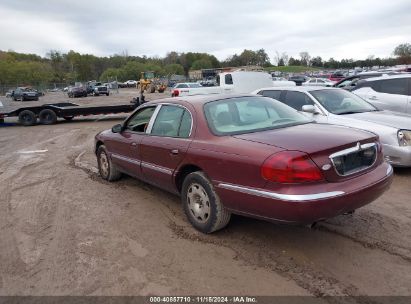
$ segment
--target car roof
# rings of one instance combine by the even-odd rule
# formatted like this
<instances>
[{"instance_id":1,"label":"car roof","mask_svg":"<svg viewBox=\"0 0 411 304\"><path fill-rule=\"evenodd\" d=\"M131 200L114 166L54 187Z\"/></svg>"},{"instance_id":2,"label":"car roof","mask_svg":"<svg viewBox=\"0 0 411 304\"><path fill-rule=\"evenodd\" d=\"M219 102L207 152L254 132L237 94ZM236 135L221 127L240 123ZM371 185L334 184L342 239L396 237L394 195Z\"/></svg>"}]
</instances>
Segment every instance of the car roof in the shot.
<instances>
[{"instance_id":1,"label":"car roof","mask_svg":"<svg viewBox=\"0 0 411 304\"><path fill-rule=\"evenodd\" d=\"M257 97L253 94L206 94L202 95L198 94L200 95L185 96L181 97L173 97L158 99L149 102L152 104L157 103L165 103L178 104L181 102L186 102L192 104L204 104L209 102L214 101L225 99L237 98L242 97ZM263 98L265 97L260 96Z\"/></svg>"},{"instance_id":2,"label":"car roof","mask_svg":"<svg viewBox=\"0 0 411 304\"><path fill-rule=\"evenodd\" d=\"M260 91L267 90L277 90L277 91L281 90L285 90L301 92L307 92L317 90L341 90L340 88L328 87L308 86L280 86L276 87L269 87L261 88L253 92L254 95Z\"/></svg>"},{"instance_id":3,"label":"car roof","mask_svg":"<svg viewBox=\"0 0 411 304\"><path fill-rule=\"evenodd\" d=\"M368 81L373 81L385 79L396 79L407 78L411 78L411 74L403 73L405 74L392 75L388 75L384 74L384 75L378 77L374 77L363 79L363 81L370 82Z\"/></svg>"}]
</instances>

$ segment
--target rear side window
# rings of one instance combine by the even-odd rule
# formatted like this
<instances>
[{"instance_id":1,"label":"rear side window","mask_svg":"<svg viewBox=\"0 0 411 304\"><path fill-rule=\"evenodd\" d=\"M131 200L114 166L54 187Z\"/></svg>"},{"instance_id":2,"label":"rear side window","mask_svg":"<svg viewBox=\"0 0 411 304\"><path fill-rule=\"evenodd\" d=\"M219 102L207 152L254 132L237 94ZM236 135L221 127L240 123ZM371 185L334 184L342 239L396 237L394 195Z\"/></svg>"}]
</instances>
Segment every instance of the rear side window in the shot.
<instances>
[{"instance_id":1,"label":"rear side window","mask_svg":"<svg viewBox=\"0 0 411 304\"><path fill-rule=\"evenodd\" d=\"M189 137L191 129L191 116L188 111L181 107L177 106L163 105L160 110L153 125L151 132L152 135L172 137Z\"/></svg>"},{"instance_id":2,"label":"rear side window","mask_svg":"<svg viewBox=\"0 0 411 304\"><path fill-rule=\"evenodd\" d=\"M301 111L303 106L306 105L314 105L314 104L310 98L305 94L300 92L288 91L287 92L285 98L282 102L296 110Z\"/></svg>"},{"instance_id":3,"label":"rear side window","mask_svg":"<svg viewBox=\"0 0 411 304\"><path fill-rule=\"evenodd\" d=\"M261 95L265 97L269 97L277 100L280 100L281 91L279 90L264 90L260 92L259 95Z\"/></svg>"},{"instance_id":4,"label":"rear side window","mask_svg":"<svg viewBox=\"0 0 411 304\"><path fill-rule=\"evenodd\" d=\"M408 86L406 77L401 79L388 79L376 81L372 84L372 87L375 91L383 93L391 94L404 95L408 95Z\"/></svg>"}]
</instances>

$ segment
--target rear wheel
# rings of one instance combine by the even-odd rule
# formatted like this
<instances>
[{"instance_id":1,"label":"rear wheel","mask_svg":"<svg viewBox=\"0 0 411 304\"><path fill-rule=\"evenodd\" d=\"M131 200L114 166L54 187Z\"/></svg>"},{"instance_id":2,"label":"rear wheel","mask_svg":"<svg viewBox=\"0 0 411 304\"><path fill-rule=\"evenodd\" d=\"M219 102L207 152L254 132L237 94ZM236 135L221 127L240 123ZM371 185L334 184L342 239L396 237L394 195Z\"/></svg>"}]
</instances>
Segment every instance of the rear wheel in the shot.
<instances>
[{"instance_id":1,"label":"rear wheel","mask_svg":"<svg viewBox=\"0 0 411 304\"><path fill-rule=\"evenodd\" d=\"M22 110L24 111L20 112L18 117L19 119L19 123L25 126L31 126L36 124L37 119L35 113L29 110Z\"/></svg>"},{"instance_id":2,"label":"rear wheel","mask_svg":"<svg viewBox=\"0 0 411 304\"><path fill-rule=\"evenodd\" d=\"M97 153L98 168L99 170L100 176L104 179L108 181L115 181L121 178L121 173L113 164L108 156L107 150L106 149L104 145L102 145L98 148Z\"/></svg>"},{"instance_id":3,"label":"rear wheel","mask_svg":"<svg viewBox=\"0 0 411 304\"><path fill-rule=\"evenodd\" d=\"M198 230L204 233L212 233L225 227L229 222L232 214L224 207L220 200L211 183L204 173L200 171L188 174L183 183L181 199L182 200L183 208L188 219L193 226Z\"/></svg>"},{"instance_id":4,"label":"rear wheel","mask_svg":"<svg viewBox=\"0 0 411 304\"><path fill-rule=\"evenodd\" d=\"M48 125L55 124L57 121L57 117L56 113L52 110L48 109L43 109L39 114L39 120L41 124Z\"/></svg>"}]
</instances>

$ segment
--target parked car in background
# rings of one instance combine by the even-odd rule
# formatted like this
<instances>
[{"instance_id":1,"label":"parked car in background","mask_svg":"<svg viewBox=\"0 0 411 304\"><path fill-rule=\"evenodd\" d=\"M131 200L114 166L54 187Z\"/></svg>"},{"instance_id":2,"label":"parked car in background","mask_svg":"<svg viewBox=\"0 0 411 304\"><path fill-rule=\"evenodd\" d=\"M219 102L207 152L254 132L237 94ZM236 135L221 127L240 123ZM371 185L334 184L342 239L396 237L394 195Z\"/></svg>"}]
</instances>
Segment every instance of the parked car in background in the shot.
<instances>
[{"instance_id":1,"label":"parked car in background","mask_svg":"<svg viewBox=\"0 0 411 304\"><path fill-rule=\"evenodd\" d=\"M335 87L342 88L346 90L350 91L354 90L356 86L358 81L364 79L386 75L390 75L397 74L399 73L394 73L374 72L363 72L365 73L361 73L351 76L347 77L337 82L333 85Z\"/></svg>"},{"instance_id":2,"label":"parked car in background","mask_svg":"<svg viewBox=\"0 0 411 304\"><path fill-rule=\"evenodd\" d=\"M301 75L294 75L296 76L291 76L287 79L290 81L291 81L295 82L297 86L301 86L302 84L303 83L307 81L308 79L308 77Z\"/></svg>"},{"instance_id":3,"label":"parked car in background","mask_svg":"<svg viewBox=\"0 0 411 304\"><path fill-rule=\"evenodd\" d=\"M335 72L330 75L328 79L334 82L337 82L345 78L345 75L341 72Z\"/></svg>"},{"instance_id":4,"label":"parked car in background","mask_svg":"<svg viewBox=\"0 0 411 304\"><path fill-rule=\"evenodd\" d=\"M124 85L127 87L136 87L138 82L135 80L128 80L124 82Z\"/></svg>"},{"instance_id":5,"label":"parked car in background","mask_svg":"<svg viewBox=\"0 0 411 304\"><path fill-rule=\"evenodd\" d=\"M67 93L69 98L82 97L87 97L88 95L87 90L86 88L81 86L81 87L72 86L68 88L68 92Z\"/></svg>"},{"instance_id":6,"label":"parked car in background","mask_svg":"<svg viewBox=\"0 0 411 304\"><path fill-rule=\"evenodd\" d=\"M360 81L352 92L361 97L381 109L389 110L402 113L407 113L411 114L411 74L400 74L398 75L386 76L364 79Z\"/></svg>"},{"instance_id":7,"label":"parked car in background","mask_svg":"<svg viewBox=\"0 0 411 304\"><path fill-rule=\"evenodd\" d=\"M303 83L301 84L304 86L315 86L332 87L334 84L334 82L328 79L324 78L310 78L310 79Z\"/></svg>"},{"instance_id":8,"label":"parked car in background","mask_svg":"<svg viewBox=\"0 0 411 304\"><path fill-rule=\"evenodd\" d=\"M14 101L20 100L22 101L26 101L33 100L38 101L39 99L40 94L35 90L31 88L27 87L17 87L13 92L12 97Z\"/></svg>"},{"instance_id":9,"label":"parked car in background","mask_svg":"<svg viewBox=\"0 0 411 304\"><path fill-rule=\"evenodd\" d=\"M107 86L103 85L98 85L100 86L94 86L93 93L94 96L104 95L109 96L109 88Z\"/></svg>"},{"instance_id":10,"label":"parked car in background","mask_svg":"<svg viewBox=\"0 0 411 304\"><path fill-rule=\"evenodd\" d=\"M118 179L125 173L181 196L182 205L189 222L202 233L210 233L223 228L228 224L232 213L240 214L283 223L307 224L352 211L371 202L387 190L392 180L392 167L384 161L381 151L381 146L375 134L361 130L315 123L303 115L279 102L265 97L245 95L221 95L217 94L165 99L145 103L121 124L95 135L95 149L100 175L109 182Z\"/></svg>"},{"instance_id":11,"label":"parked car in background","mask_svg":"<svg viewBox=\"0 0 411 304\"><path fill-rule=\"evenodd\" d=\"M411 115L403 114L380 110L356 95L347 91L335 88L304 87L298 88L280 88L265 88L253 93L269 97L274 98L315 120L320 123L327 123L362 129L373 132L378 135L381 141L384 155L387 161L396 166L402 166L411 167Z\"/></svg>"}]
</instances>

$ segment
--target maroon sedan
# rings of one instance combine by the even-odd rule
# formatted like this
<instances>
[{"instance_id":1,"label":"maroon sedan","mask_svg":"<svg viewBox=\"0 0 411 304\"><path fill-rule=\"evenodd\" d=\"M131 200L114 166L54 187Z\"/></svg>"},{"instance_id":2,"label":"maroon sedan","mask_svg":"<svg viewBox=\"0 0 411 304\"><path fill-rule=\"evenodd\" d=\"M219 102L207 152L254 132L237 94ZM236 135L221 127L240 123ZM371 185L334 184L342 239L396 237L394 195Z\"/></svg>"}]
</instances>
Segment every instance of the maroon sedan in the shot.
<instances>
[{"instance_id":1,"label":"maroon sedan","mask_svg":"<svg viewBox=\"0 0 411 304\"><path fill-rule=\"evenodd\" d=\"M124 173L180 195L184 211L193 226L204 233L210 233L227 226L232 213L245 215L278 222L307 224L351 211L371 202L387 190L392 180L392 167L383 160L380 144L376 135L368 132L346 127L314 123L291 108L270 98L255 96L202 95L181 98L163 99L143 104L121 124L100 133L96 137L95 151L101 176L108 181L118 180Z\"/></svg>"}]
</instances>

